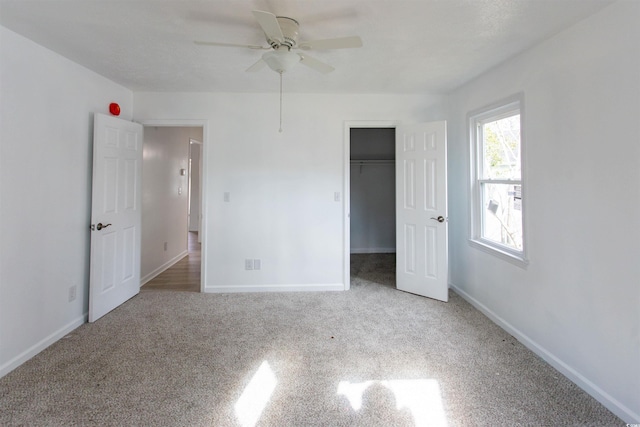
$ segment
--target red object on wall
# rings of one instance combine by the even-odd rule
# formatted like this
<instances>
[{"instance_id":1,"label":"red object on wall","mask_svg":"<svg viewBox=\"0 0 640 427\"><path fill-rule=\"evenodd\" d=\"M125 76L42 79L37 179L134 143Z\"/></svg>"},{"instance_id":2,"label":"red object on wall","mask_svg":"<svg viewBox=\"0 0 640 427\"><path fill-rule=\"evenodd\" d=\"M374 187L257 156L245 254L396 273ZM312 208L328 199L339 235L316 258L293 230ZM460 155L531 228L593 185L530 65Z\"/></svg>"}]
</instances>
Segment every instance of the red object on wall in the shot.
<instances>
[{"instance_id":1,"label":"red object on wall","mask_svg":"<svg viewBox=\"0 0 640 427\"><path fill-rule=\"evenodd\" d=\"M115 116L119 116L121 111L119 104L115 103L111 103L109 106L109 110L111 114Z\"/></svg>"}]
</instances>

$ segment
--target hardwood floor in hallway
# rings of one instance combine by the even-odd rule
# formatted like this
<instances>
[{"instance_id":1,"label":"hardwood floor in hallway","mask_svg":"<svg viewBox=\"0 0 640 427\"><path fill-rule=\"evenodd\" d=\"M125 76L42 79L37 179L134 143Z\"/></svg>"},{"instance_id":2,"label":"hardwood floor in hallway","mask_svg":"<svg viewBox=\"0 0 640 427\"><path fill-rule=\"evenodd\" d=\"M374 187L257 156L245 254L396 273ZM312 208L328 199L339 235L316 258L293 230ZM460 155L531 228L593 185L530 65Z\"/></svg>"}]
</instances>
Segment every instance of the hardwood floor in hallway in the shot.
<instances>
[{"instance_id":1,"label":"hardwood floor in hallway","mask_svg":"<svg viewBox=\"0 0 640 427\"><path fill-rule=\"evenodd\" d=\"M140 290L160 290L177 291L200 292L201 266L201 245L198 241L198 232L188 232L188 255L179 261L170 268L159 275L144 285Z\"/></svg>"}]
</instances>

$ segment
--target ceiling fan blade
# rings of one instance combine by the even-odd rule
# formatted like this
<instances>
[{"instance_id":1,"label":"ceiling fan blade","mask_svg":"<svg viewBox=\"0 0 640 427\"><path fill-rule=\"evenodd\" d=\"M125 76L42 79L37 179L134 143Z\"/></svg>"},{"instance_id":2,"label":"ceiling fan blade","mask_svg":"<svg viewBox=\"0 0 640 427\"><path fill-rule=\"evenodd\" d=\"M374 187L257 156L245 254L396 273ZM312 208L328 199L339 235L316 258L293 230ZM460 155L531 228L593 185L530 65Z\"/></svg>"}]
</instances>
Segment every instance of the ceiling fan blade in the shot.
<instances>
[{"instance_id":1,"label":"ceiling fan blade","mask_svg":"<svg viewBox=\"0 0 640 427\"><path fill-rule=\"evenodd\" d=\"M284 36L281 29L279 24L275 15L271 13L257 10L253 10L252 12L254 16L263 30L268 39L275 41L279 43L284 43Z\"/></svg>"},{"instance_id":2,"label":"ceiling fan blade","mask_svg":"<svg viewBox=\"0 0 640 427\"><path fill-rule=\"evenodd\" d=\"M299 54L300 58L301 58L300 62L305 65L311 68L324 74L330 73L335 70L335 68L327 64L309 56L305 54Z\"/></svg>"},{"instance_id":3,"label":"ceiling fan blade","mask_svg":"<svg viewBox=\"0 0 640 427\"><path fill-rule=\"evenodd\" d=\"M361 38L358 36L351 36L339 38L300 42L298 45L299 48L307 50L310 49L330 49L353 48L357 48L362 47L363 44Z\"/></svg>"},{"instance_id":4,"label":"ceiling fan blade","mask_svg":"<svg viewBox=\"0 0 640 427\"><path fill-rule=\"evenodd\" d=\"M263 59L259 59L258 61L244 71L249 72L255 72L260 70L266 66L267 64Z\"/></svg>"},{"instance_id":5,"label":"ceiling fan blade","mask_svg":"<svg viewBox=\"0 0 640 427\"><path fill-rule=\"evenodd\" d=\"M269 47L265 47L257 45L249 45L229 43L214 42L198 41L194 41L195 44L200 45L211 46L232 47L236 47L254 49L272 49Z\"/></svg>"}]
</instances>

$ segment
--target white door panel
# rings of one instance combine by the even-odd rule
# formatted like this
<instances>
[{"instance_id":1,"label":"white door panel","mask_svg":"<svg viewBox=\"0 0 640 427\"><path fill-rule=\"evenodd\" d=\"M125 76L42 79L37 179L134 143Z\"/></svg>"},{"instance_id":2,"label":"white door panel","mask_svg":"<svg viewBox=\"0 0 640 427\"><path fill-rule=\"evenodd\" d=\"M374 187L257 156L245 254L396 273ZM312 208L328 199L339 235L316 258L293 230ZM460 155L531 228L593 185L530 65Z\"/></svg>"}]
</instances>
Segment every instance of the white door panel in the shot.
<instances>
[{"instance_id":1,"label":"white door panel","mask_svg":"<svg viewBox=\"0 0 640 427\"><path fill-rule=\"evenodd\" d=\"M397 272L397 289L444 301L448 300L447 232L446 175L446 121L422 124L397 126L396 131L396 176Z\"/></svg>"},{"instance_id":2,"label":"white door panel","mask_svg":"<svg viewBox=\"0 0 640 427\"><path fill-rule=\"evenodd\" d=\"M94 131L92 201L92 216L89 315L89 321L93 322L138 293L140 285L141 170L142 158L142 125L101 114L94 114Z\"/></svg>"}]
</instances>

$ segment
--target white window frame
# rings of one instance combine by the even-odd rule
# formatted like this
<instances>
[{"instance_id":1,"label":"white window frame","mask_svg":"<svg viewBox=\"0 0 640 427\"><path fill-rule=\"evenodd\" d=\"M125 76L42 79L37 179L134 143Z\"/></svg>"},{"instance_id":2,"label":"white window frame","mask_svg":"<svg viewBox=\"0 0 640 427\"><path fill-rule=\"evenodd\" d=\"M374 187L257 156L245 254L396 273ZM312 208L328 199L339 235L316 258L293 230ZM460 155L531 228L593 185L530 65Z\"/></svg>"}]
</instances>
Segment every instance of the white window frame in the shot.
<instances>
[{"instance_id":1,"label":"white window frame","mask_svg":"<svg viewBox=\"0 0 640 427\"><path fill-rule=\"evenodd\" d=\"M526 251L527 245L525 213L527 202L525 196L525 167L524 108L523 95L519 94L471 112L468 117L470 148L470 236L469 241L470 245L521 267L525 268L528 264ZM481 178L483 156L482 151L482 143L479 139L478 127L486 123L520 113L520 146L521 180L485 179ZM482 197L482 184L488 183L521 185L522 239L522 251L482 237L482 222L485 209Z\"/></svg>"}]
</instances>

